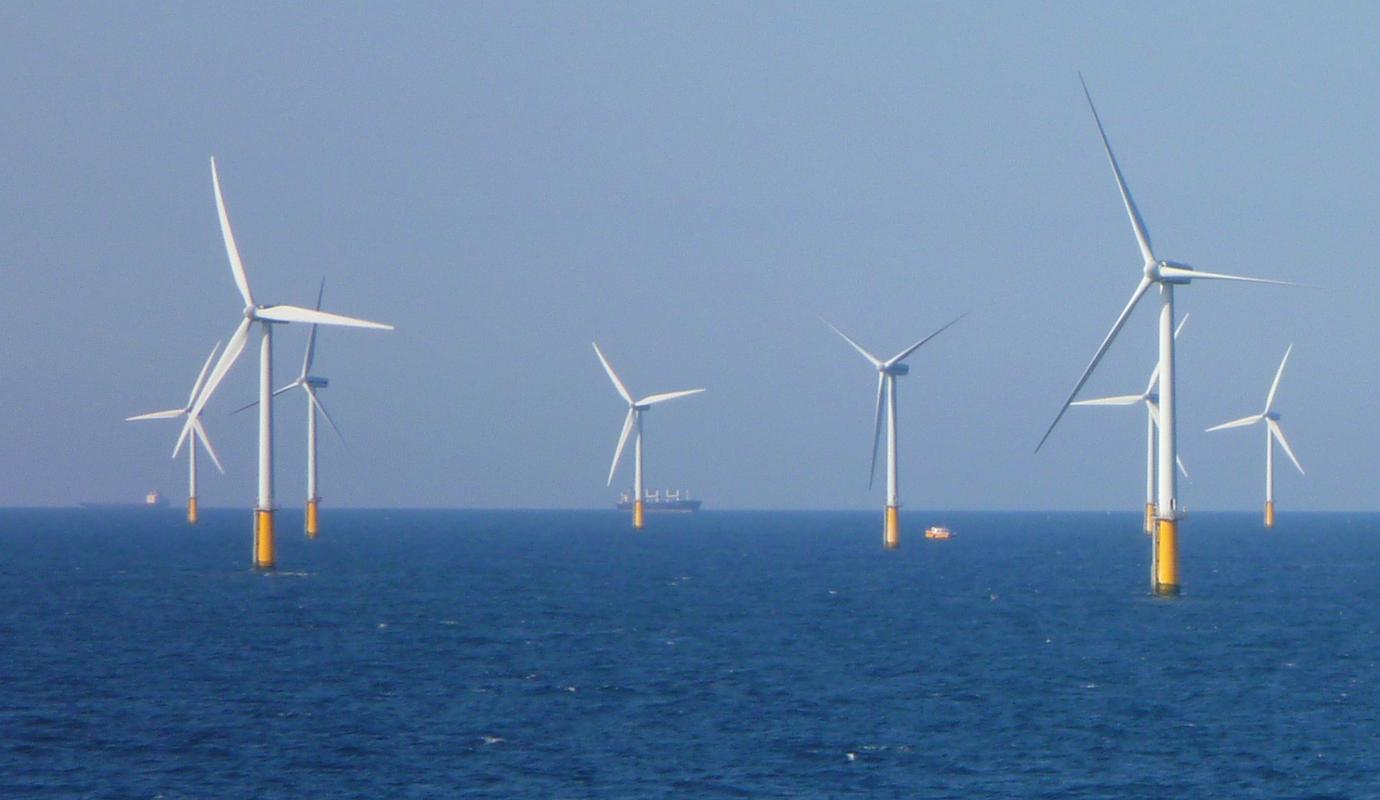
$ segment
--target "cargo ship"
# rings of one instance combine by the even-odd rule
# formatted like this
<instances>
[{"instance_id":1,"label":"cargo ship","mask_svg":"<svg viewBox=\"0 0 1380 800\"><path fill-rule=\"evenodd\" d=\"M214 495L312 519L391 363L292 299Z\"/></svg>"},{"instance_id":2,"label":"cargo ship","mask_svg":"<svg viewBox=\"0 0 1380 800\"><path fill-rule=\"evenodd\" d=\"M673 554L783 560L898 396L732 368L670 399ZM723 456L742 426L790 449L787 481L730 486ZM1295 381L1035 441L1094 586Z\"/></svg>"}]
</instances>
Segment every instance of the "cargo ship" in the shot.
<instances>
[{"instance_id":1,"label":"cargo ship","mask_svg":"<svg viewBox=\"0 0 1380 800\"><path fill-rule=\"evenodd\" d=\"M85 501L78 504L83 509L101 510L120 509L161 509L167 507L167 503L159 491L153 489L145 495L143 502L111 502Z\"/></svg>"},{"instance_id":2,"label":"cargo ship","mask_svg":"<svg viewBox=\"0 0 1380 800\"><path fill-rule=\"evenodd\" d=\"M677 490L653 491L647 494L644 500L644 511L650 512L693 513L699 509L702 501L690 498L688 491ZM622 511L632 511L634 503L634 496L632 491L622 491L616 507Z\"/></svg>"}]
</instances>

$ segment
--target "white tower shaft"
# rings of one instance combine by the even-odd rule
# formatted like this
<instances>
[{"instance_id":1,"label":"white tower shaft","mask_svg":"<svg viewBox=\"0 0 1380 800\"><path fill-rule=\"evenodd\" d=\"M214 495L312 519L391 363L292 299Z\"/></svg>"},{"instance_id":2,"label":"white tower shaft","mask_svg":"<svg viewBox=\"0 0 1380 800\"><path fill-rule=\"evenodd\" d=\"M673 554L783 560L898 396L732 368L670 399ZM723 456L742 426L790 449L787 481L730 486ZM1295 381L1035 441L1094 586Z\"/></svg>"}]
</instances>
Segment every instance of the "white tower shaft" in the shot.
<instances>
[{"instance_id":1,"label":"white tower shaft","mask_svg":"<svg viewBox=\"0 0 1380 800\"><path fill-rule=\"evenodd\" d=\"M1173 285L1168 283L1160 283L1162 303L1159 321L1159 400L1158 464L1171 465L1170 468L1157 470L1157 518L1163 520L1176 520L1178 512L1176 494L1176 470L1171 467L1176 461L1176 410L1174 318Z\"/></svg>"},{"instance_id":2,"label":"white tower shaft","mask_svg":"<svg viewBox=\"0 0 1380 800\"><path fill-rule=\"evenodd\" d=\"M636 436L634 446L635 469L634 482L634 502L641 502L645 500L644 489L643 431L642 426L642 410L638 409L635 413L635 420Z\"/></svg>"},{"instance_id":3,"label":"white tower shaft","mask_svg":"<svg viewBox=\"0 0 1380 800\"><path fill-rule=\"evenodd\" d=\"M897 454L897 400L895 375L885 375L886 382L888 414L887 455L887 505L893 507L899 506L898 495Z\"/></svg>"},{"instance_id":4,"label":"white tower shaft","mask_svg":"<svg viewBox=\"0 0 1380 800\"><path fill-rule=\"evenodd\" d=\"M1273 494L1274 476L1273 440L1271 431L1267 423L1265 427L1266 455L1266 474L1265 497L1267 504L1272 504L1274 500Z\"/></svg>"},{"instance_id":5,"label":"white tower shaft","mask_svg":"<svg viewBox=\"0 0 1380 800\"><path fill-rule=\"evenodd\" d=\"M1156 464L1155 460L1156 440L1156 425L1154 409L1147 404L1147 454L1146 487L1146 501L1147 505L1155 504L1156 484Z\"/></svg>"},{"instance_id":6,"label":"white tower shaft","mask_svg":"<svg viewBox=\"0 0 1380 800\"><path fill-rule=\"evenodd\" d=\"M262 325L259 412L259 439L258 486L257 511L272 511L274 506L273 477L273 443L272 430L273 424L272 401L273 383L272 360L272 325L264 321Z\"/></svg>"},{"instance_id":7,"label":"white tower shaft","mask_svg":"<svg viewBox=\"0 0 1380 800\"><path fill-rule=\"evenodd\" d=\"M308 418L307 425L307 456L308 460L307 471L307 501L317 500L317 423L318 423L316 406L309 390L307 401Z\"/></svg>"},{"instance_id":8,"label":"white tower shaft","mask_svg":"<svg viewBox=\"0 0 1380 800\"><path fill-rule=\"evenodd\" d=\"M189 499L195 499L197 495L198 482L197 477L197 435L194 428L190 438L189 455Z\"/></svg>"}]
</instances>

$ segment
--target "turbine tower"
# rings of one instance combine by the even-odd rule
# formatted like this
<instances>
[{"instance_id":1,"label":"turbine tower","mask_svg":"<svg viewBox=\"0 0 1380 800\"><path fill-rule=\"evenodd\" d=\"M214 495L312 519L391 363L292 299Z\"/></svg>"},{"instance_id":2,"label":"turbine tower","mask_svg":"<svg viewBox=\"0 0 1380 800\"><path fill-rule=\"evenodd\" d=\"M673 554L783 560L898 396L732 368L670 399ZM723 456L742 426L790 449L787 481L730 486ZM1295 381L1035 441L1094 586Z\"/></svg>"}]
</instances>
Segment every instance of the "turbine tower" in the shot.
<instances>
[{"instance_id":1,"label":"turbine tower","mask_svg":"<svg viewBox=\"0 0 1380 800\"><path fill-rule=\"evenodd\" d=\"M1147 412L1146 493L1144 523L1144 532L1150 535L1154 533L1156 470L1156 449L1159 413L1158 409L1159 397L1156 389L1159 373L1158 363L1151 374L1145 389L1141 394L1106 397L1072 402L1072 406L1131 406L1144 403ZM1174 333L1176 340L1190 315L1186 314L1179 323ZM1184 477L1189 477L1180 458L1176 464Z\"/></svg>"},{"instance_id":2,"label":"turbine tower","mask_svg":"<svg viewBox=\"0 0 1380 800\"><path fill-rule=\"evenodd\" d=\"M253 559L255 567L267 569L274 567L274 503L272 417L272 330L274 324L294 322L390 330L393 326L297 306L261 304L254 299L233 234L223 198L215 161L212 157L211 164L214 191L221 230L233 277L244 303L242 320L233 333L190 412L187 427L191 425L243 350L253 324L257 322L261 327L260 368L258 490L255 512Z\"/></svg>"},{"instance_id":3,"label":"turbine tower","mask_svg":"<svg viewBox=\"0 0 1380 800\"><path fill-rule=\"evenodd\" d=\"M1271 410L1284 369L1292 349L1290 344L1283 358L1275 376L1266 399L1264 410L1258 414L1221 424L1207 429L1208 432L1250 425L1263 421L1266 426L1266 472L1264 525L1268 528L1274 527L1274 468L1273 447L1275 439L1301 474L1305 473L1285 437L1279 424L1280 414Z\"/></svg>"},{"instance_id":4,"label":"turbine tower","mask_svg":"<svg viewBox=\"0 0 1380 800\"><path fill-rule=\"evenodd\" d=\"M874 484L884 396L886 401L887 423L887 492L884 519L884 548L893 549L899 547L899 495L897 477L897 431L896 378L909 374L909 366L903 361L930 340L962 318L961 315L889 359L884 361L862 347L827 320L822 321L871 363L878 373L873 444L869 489Z\"/></svg>"},{"instance_id":5,"label":"turbine tower","mask_svg":"<svg viewBox=\"0 0 1380 800\"><path fill-rule=\"evenodd\" d=\"M307 428L307 495L305 515L305 531L309 538L316 538L319 532L319 506L320 498L318 494L317 412L324 416L343 444L343 434L316 394L330 384L328 379L310 374L314 358L317 324L313 324L309 334L306 351L301 371L296 379L273 392L274 397L300 386L307 398L308 423ZM260 404L257 400L235 410L232 414L236 414ZM320 309L324 286L324 277L318 292L316 309Z\"/></svg>"},{"instance_id":6,"label":"turbine tower","mask_svg":"<svg viewBox=\"0 0 1380 800\"><path fill-rule=\"evenodd\" d=\"M205 361L188 398L187 403L183 408L149 413L126 418L126 421L135 421L187 417L187 423L177 441L172 458L176 458L190 430L193 441L189 446L189 493L187 507L187 521L194 526L198 521L198 484L197 473L196 440L200 441L219 471L224 474L223 468L211 444L199 417L200 412L192 413L198 394L220 344L218 341Z\"/></svg>"},{"instance_id":7,"label":"turbine tower","mask_svg":"<svg viewBox=\"0 0 1380 800\"><path fill-rule=\"evenodd\" d=\"M635 446L633 527L637 529L643 529L645 513L643 472L644 460L642 416L645 410L658 403L703 392L703 388L654 394L635 401L597 345L593 343L595 352L618 393L629 405L609 474L607 484L611 484L630 432L636 428Z\"/></svg>"},{"instance_id":8,"label":"turbine tower","mask_svg":"<svg viewBox=\"0 0 1380 800\"><path fill-rule=\"evenodd\" d=\"M1142 276L1131 296L1036 447L1036 453L1040 450L1139 302L1153 285L1161 295L1158 327L1159 351L1159 410L1160 422L1157 446L1159 464L1173 464L1177 460L1174 324L1174 288L1199 279L1290 285L1284 282L1200 271L1184 263L1158 259L1153 252L1149 235L1123 177L1085 83L1079 75L1137 242L1142 260ZM1179 511L1175 469L1158 469L1156 490L1155 575L1151 589L1156 595L1173 596L1179 593L1177 526Z\"/></svg>"}]
</instances>

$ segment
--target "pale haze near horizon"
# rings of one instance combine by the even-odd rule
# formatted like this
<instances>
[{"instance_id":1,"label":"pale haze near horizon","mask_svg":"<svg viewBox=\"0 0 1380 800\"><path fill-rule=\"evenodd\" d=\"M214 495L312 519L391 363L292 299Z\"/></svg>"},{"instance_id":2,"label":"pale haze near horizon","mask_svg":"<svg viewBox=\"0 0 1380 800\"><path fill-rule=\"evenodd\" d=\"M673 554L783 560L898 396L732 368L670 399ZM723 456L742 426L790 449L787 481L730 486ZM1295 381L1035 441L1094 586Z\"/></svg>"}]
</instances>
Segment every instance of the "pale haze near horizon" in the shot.
<instances>
[{"instance_id":1,"label":"pale haze near horizon","mask_svg":"<svg viewBox=\"0 0 1380 800\"><path fill-rule=\"evenodd\" d=\"M1295 344L1277 406L1306 478L1277 456L1277 503L1287 509L1371 509L1380 460L1376 162L1380 11L1370 6L891 5L862 7L607 5L320 6L239 8L10 4L0 11L0 100L8 110L0 166L0 505L67 505L83 499L135 499L156 486L175 504L185 495L185 460L170 461L176 423L123 423L124 416L181 405L211 344L231 334L241 310L217 227L208 164L214 154L253 290L260 301L308 304L325 275L325 309L397 324L395 333L323 328L315 370L332 381L322 397L350 440L347 448L322 426L323 506L608 507L631 478L629 457L610 490L604 482L625 409L589 347L597 340L635 395L704 386L707 393L654 408L647 416L648 487L688 487L711 508L880 508L885 480L867 488L875 372L815 317L819 313L885 357L966 311L970 316L917 352L899 385L902 504L913 509L1138 509L1144 489L1144 415L1133 409L1071 409L1039 455L1032 450L1139 279L1139 254L1076 76L1084 73L1159 255L1207 270L1299 281L1318 290L1199 282L1177 293L1179 313L1192 313L1179 348L1181 452L1192 475L1179 492L1187 509L1257 509L1262 501L1263 430L1203 433L1204 427L1258 411L1285 346ZM202 463L202 504L250 508L255 494L255 416L227 411L256 397L256 340L222 386L204 419L228 474ZM1133 317L1081 396L1140 392L1155 360L1153 297ZM277 404L277 504L291 508L304 499L304 405L295 391ZM276 333L276 383L291 381L302 358L306 327L286 326Z\"/></svg>"}]
</instances>

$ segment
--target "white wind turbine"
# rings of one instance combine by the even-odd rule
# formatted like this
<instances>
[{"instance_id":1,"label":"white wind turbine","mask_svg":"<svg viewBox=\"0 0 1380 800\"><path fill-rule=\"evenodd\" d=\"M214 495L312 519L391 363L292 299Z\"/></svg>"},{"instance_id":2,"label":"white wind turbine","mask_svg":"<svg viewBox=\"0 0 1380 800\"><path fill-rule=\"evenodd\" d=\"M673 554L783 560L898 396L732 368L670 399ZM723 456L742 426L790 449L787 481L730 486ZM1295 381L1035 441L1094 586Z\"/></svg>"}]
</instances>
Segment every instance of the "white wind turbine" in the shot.
<instances>
[{"instance_id":1,"label":"white wind turbine","mask_svg":"<svg viewBox=\"0 0 1380 800\"><path fill-rule=\"evenodd\" d=\"M882 360L865 349L827 320L821 320L873 365L878 374L872 457L869 484L870 489L875 479L876 463L881 427L883 400L885 396L887 413L887 494L884 521L884 546L890 550L899 546L899 495L897 477L897 427L896 378L909 374L909 366L903 361L926 343L961 319L961 315L889 359Z\"/></svg>"},{"instance_id":2,"label":"white wind turbine","mask_svg":"<svg viewBox=\"0 0 1380 800\"><path fill-rule=\"evenodd\" d=\"M307 497L305 515L305 531L309 537L314 538L319 534L319 508L318 481L317 412L324 416L343 443L343 434L317 395L318 391L329 386L329 379L311 374L318 326L314 323L310 330L304 359L299 375L291 382L273 392L274 397L300 386L307 398L308 423L307 428ZM324 277L319 288L316 309L320 309L324 286ZM231 413L238 413L259 404L257 399Z\"/></svg>"},{"instance_id":3,"label":"white wind turbine","mask_svg":"<svg viewBox=\"0 0 1380 800\"><path fill-rule=\"evenodd\" d=\"M187 519L189 524L196 524L199 518L198 509L198 493L196 441L200 441L219 471L224 475L224 470L210 442L199 416L199 410L193 414L196 399L215 355L220 346L218 341L205 361L190 393L186 404L183 408L149 413L126 418L126 421L134 421L187 417L187 423L177 441L172 457L176 458L189 430L193 441L189 447L189 492L187 508Z\"/></svg>"},{"instance_id":4,"label":"white wind turbine","mask_svg":"<svg viewBox=\"0 0 1380 800\"><path fill-rule=\"evenodd\" d=\"M1157 286L1160 294L1159 337L1159 365L1160 425L1157 447L1159 464L1171 464L1177 461L1174 324L1173 294L1175 286L1188 284L1195 279L1224 280L1289 285L1284 282L1200 271L1184 263L1158 259L1153 253L1149 235L1122 175L1084 81L1083 88L1139 246L1143 274L1131 297L1107 334L1037 446L1039 451L1101 359L1135 307L1152 285ZM1175 469L1159 469L1157 473L1156 509L1157 522L1154 537L1156 575L1152 587L1155 594L1176 596L1179 592L1177 541L1178 506Z\"/></svg>"},{"instance_id":5,"label":"white wind turbine","mask_svg":"<svg viewBox=\"0 0 1380 800\"><path fill-rule=\"evenodd\" d=\"M1156 456L1156 446L1159 414L1158 410L1159 398L1156 388L1159 372L1158 363L1150 376L1144 392L1138 395L1124 395L1077 401L1070 404L1074 406L1131 406L1143 403L1147 411L1146 491L1144 529L1145 533L1152 534L1154 530L1155 508ZM1176 340L1190 315L1186 314L1179 323L1174 333ZM1181 459L1176 464L1184 477L1189 477Z\"/></svg>"},{"instance_id":6,"label":"white wind turbine","mask_svg":"<svg viewBox=\"0 0 1380 800\"><path fill-rule=\"evenodd\" d=\"M1266 426L1266 476L1265 527L1274 527L1274 470L1273 445L1276 440L1301 474L1305 473L1285 437L1279 424L1280 415L1272 410L1273 404L1284 369L1292 349L1292 344L1287 349L1275 376L1266 399L1264 410L1258 414L1221 424L1207 429L1208 432L1250 425L1263 421Z\"/></svg>"},{"instance_id":7,"label":"white wind turbine","mask_svg":"<svg viewBox=\"0 0 1380 800\"><path fill-rule=\"evenodd\" d=\"M703 392L703 388L654 394L635 401L597 345L593 343L594 350L618 393L629 405L609 474L607 484L611 484L630 432L636 429L635 446L633 526L638 529L644 528L644 505L642 416L644 411L655 404Z\"/></svg>"},{"instance_id":8,"label":"white wind turbine","mask_svg":"<svg viewBox=\"0 0 1380 800\"><path fill-rule=\"evenodd\" d=\"M274 567L273 525L274 503L272 417L272 328L274 324L295 322L392 330L392 326L297 306L261 304L254 300L233 234L223 198L215 161L212 157L211 164L214 190L221 230L233 277L244 302L243 318L230 338L193 407L184 434L244 349L251 328L256 321L261 327L260 369L258 492L255 513L254 565L258 568Z\"/></svg>"}]
</instances>

